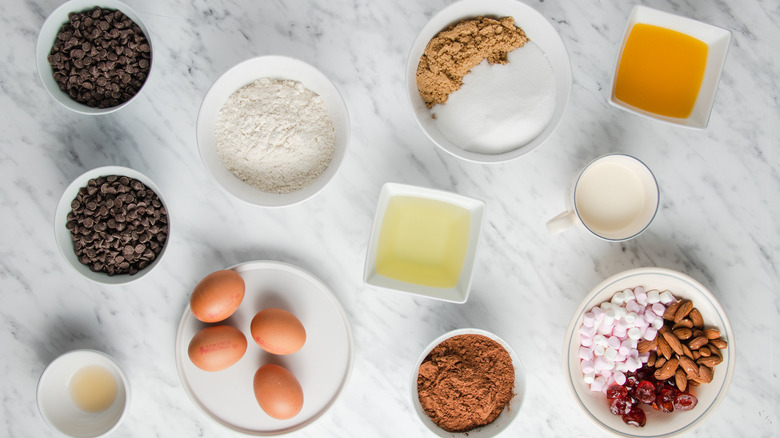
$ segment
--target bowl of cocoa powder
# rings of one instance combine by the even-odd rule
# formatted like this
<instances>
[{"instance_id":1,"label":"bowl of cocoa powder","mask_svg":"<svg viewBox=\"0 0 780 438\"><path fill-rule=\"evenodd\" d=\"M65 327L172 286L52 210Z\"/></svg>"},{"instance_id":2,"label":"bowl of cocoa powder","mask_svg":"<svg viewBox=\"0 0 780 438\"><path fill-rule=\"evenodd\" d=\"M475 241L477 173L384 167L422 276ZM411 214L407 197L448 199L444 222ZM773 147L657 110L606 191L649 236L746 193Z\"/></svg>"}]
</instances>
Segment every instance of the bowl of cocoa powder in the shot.
<instances>
[{"instance_id":1,"label":"bowl of cocoa powder","mask_svg":"<svg viewBox=\"0 0 780 438\"><path fill-rule=\"evenodd\" d=\"M158 265L170 240L170 224L167 206L157 185L147 176L133 169L120 166L105 166L89 170L74 179L64 191L56 208L54 220L55 239L61 253L71 267L86 278L97 283L109 285L121 285L144 277Z\"/></svg>"},{"instance_id":2,"label":"bowl of cocoa powder","mask_svg":"<svg viewBox=\"0 0 780 438\"><path fill-rule=\"evenodd\" d=\"M92 115L106 114L122 108L135 99L147 82L152 66L152 41L148 30L138 14L127 5L117 0L69 0L53 11L42 25L36 45L36 59L38 72L45 89L61 105L78 113Z\"/></svg>"},{"instance_id":3,"label":"bowl of cocoa powder","mask_svg":"<svg viewBox=\"0 0 780 438\"><path fill-rule=\"evenodd\" d=\"M516 418L524 398L525 376L523 367L515 352L504 340L492 333L474 328L452 330L434 340L423 352L413 368L410 385L412 402L415 411L425 426L435 434L441 437L469 436L479 438L492 437L504 430Z\"/></svg>"}]
</instances>

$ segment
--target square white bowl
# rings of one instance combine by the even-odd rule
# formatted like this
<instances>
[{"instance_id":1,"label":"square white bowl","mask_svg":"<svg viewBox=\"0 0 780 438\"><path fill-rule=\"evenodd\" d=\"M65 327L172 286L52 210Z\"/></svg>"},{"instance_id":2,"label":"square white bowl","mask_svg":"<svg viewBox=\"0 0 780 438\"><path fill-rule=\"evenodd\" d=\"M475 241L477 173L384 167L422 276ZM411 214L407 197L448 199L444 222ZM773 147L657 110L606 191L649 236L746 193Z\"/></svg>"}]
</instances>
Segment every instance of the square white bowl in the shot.
<instances>
[{"instance_id":1,"label":"square white bowl","mask_svg":"<svg viewBox=\"0 0 780 438\"><path fill-rule=\"evenodd\" d=\"M409 185L393 183L385 183L382 188L379 199L369 243L364 274L364 280L366 284L455 303L465 303L469 295L477 249L485 212L485 205L483 201L450 192ZM390 198L404 196L439 201L460 207L469 211L471 216L467 249L462 269L457 284L450 288L426 286L402 281L376 273L376 259L380 232Z\"/></svg>"},{"instance_id":2,"label":"square white bowl","mask_svg":"<svg viewBox=\"0 0 780 438\"><path fill-rule=\"evenodd\" d=\"M730 31L695 20L643 6L637 5L633 9L629 17L616 60L610 87L610 103L615 106L638 115L676 125L699 129L707 128L716 93L731 38ZM639 23L653 25L686 34L703 42L708 46L707 58L704 74L694 107L687 118L677 118L665 116L646 111L628 104L617 99L615 92L616 80L621 57L626 43L633 26Z\"/></svg>"}]
</instances>

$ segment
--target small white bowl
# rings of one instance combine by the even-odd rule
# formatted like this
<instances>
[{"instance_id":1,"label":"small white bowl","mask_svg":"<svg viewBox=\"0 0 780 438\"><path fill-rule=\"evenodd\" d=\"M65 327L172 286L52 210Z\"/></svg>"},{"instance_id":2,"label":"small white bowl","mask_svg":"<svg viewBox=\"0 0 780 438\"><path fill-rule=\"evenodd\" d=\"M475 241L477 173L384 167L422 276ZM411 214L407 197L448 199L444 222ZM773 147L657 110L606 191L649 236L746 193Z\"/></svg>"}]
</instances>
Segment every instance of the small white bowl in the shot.
<instances>
[{"instance_id":1,"label":"small white bowl","mask_svg":"<svg viewBox=\"0 0 780 438\"><path fill-rule=\"evenodd\" d=\"M148 82L154 65L154 59L155 53L150 33L139 15L127 5L117 0L69 0L54 10L44 22L39 34L36 47L36 60L38 73L45 89L58 103L75 112L88 115L99 115L111 113L124 107L137 98L141 93ZM67 22L69 13L86 11L97 6L108 9L119 10L139 26L145 35L151 50L150 69L144 84L132 98L117 106L106 108L94 108L75 101L66 93L61 90L53 76L53 70L48 60L48 56L53 46L60 28Z\"/></svg>"},{"instance_id":2,"label":"small white bowl","mask_svg":"<svg viewBox=\"0 0 780 438\"><path fill-rule=\"evenodd\" d=\"M439 437L452 438L466 437L471 438L488 438L497 435L509 426L519 413L524 397L526 386L524 368L517 355L510 345L493 333L484 330L473 328L464 328L451 331L439 337L429 344L423 351L412 370L410 382L410 394L413 407L419 418L428 429ZM495 341L505 349L510 356L515 371L514 396L498 417L491 423L462 433L448 432L436 425L425 412L420 404L417 387L417 381L420 365L432 350L442 342L450 338L461 335L470 335L472 334L485 336Z\"/></svg>"},{"instance_id":3,"label":"small white bowl","mask_svg":"<svg viewBox=\"0 0 780 438\"><path fill-rule=\"evenodd\" d=\"M530 152L545 142L556 129L568 104L572 83L572 74L569 56L562 39L551 23L541 14L533 8L523 3L512 0L462 0L448 6L432 17L419 33L413 44L408 57L406 72L406 88L416 121L425 134L438 146L448 153L468 161L479 163L492 163L503 162L517 158ZM555 109L550 121L542 132L531 141L505 153L489 154L467 151L447 138L436 125L418 90L416 79L416 73L419 61L429 41L448 26L477 16L503 17L508 16L514 17L515 25L523 29L530 40L537 44L545 54L555 74L556 92L556 100Z\"/></svg>"},{"instance_id":4,"label":"small white bowl","mask_svg":"<svg viewBox=\"0 0 780 438\"><path fill-rule=\"evenodd\" d=\"M149 177L133 169L119 166L104 166L87 171L75 179L65 190L56 208L54 219L54 230L56 242L61 253L68 262L75 270L88 279L100 284L111 285L117 285L126 284L144 277L156 266L162 258L171 239L171 233L170 212L159 188ZM74 250L70 231L66 227L68 213L72 210L71 203L76 197L80 188L85 187L90 179L109 175L117 175L130 177L138 180L156 193L166 210L168 218L168 236L162 250L150 264L134 275L125 274L110 276L103 272L94 272L78 260Z\"/></svg>"},{"instance_id":5,"label":"small white bowl","mask_svg":"<svg viewBox=\"0 0 780 438\"><path fill-rule=\"evenodd\" d=\"M629 17L619 50L616 58L615 67L610 86L610 97L609 101L613 106L641 116L675 125L698 129L702 129L707 127L712 109L720 76L724 65L731 37L731 33L727 30L691 19L643 6L637 5L633 9ZM616 80L623 50L632 28L637 23L647 24L665 28L689 35L707 44L708 52L704 75L694 107L690 115L684 119L665 116L642 110L619 100L615 94Z\"/></svg>"},{"instance_id":6,"label":"small white bowl","mask_svg":"<svg viewBox=\"0 0 780 438\"><path fill-rule=\"evenodd\" d=\"M576 310L568 328L563 347L563 363L567 384L577 404L599 428L614 435L629 438L651 437L656 438L669 437L688 432L701 423L714 412L725 397L734 374L736 356L733 330L724 310L712 293L697 281L686 275L672 270L648 267L624 271L606 279L589 292ZM705 327L716 327L729 345L723 352L723 362L715 367L713 381L696 387L693 393L698 399L698 404L691 411L681 412L661 413L647 406L642 406L647 418L645 427L636 427L625 424L620 416L610 413L605 393L598 391L591 391L584 381L579 359L580 331L584 314L594 307L610 299L616 292L642 285L647 290L670 291L677 299L689 299L702 315Z\"/></svg>"},{"instance_id":7,"label":"small white bowl","mask_svg":"<svg viewBox=\"0 0 780 438\"><path fill-rule=\"evenodd\" d=\"M279 56L264 56L243 61L230 69L217 79L207 93L200 108L197 121L197 142L201 158L209 173L226 192L248 203L261 206L274 207L286 206L300 202L314 195L326 186L336 173L346 153L350 135L350 125L348 112L342 96L335 85L321 72L307 63L294 58ZM215 129L218 113L226 101L234 92L262 77L284 80L292 80L300 82L303 86L317 94L322 98L335 129L335 151L325 172L309 185L291 193L281 194L265 192L241 180L226 168L217 150Z\"/></svg>"},{"instance_id":8,"label":"small white bowl","mask_svg":"<svg viewBox=\"0 0 780 438\"><path fill-rule=\"evenodd\" d=\"M473 276L474 265L485 212L485 205L483 201L450 192L408 185L393 183L385 183L382 188L379 199L369 243L364 272L364 283L374 286L456 303L463 303L467 301ZM434 287L411 283L391 278L380 274L376 272L377 251L379 246L380 234L390 198L401 196L432 200L451 204L469 211L471 215L468 240L468 245L464 261L457 284L452 288Z\"/></svg>"},{"instance_id":9,"label":"small white bowl","mask_svg":"<svg viewBox=\"0 0 780 438\"><path fill-rule=\"evenodd\" d=\"M46 367L39 380L37 388L37 404L42 417L51 428L67 436L83 438L103 436L115 430L123 419L130 401L130 388L129 381L120 367L111 357L102 352L91 350L74 350L59 357ZM97 365L109 371L115 379L117 386L117 395L112 405L102 412L88 412L81 409L76 405L70 393L70 380L78 370L90 365Z\"/></svg>"}]
</instances>

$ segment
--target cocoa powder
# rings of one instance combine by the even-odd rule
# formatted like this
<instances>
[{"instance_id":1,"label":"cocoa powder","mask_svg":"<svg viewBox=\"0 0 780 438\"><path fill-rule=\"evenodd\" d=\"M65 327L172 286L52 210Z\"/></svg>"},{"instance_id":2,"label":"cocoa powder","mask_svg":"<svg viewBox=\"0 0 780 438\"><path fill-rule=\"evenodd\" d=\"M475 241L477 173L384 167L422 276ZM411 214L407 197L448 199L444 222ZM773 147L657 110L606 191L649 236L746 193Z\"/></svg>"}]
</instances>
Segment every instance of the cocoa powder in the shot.
<instances>
[{"instance_id":1,"label":"cocoa powder","mask_svg":"<svg viewBox=\"0 0 780 438\"><path fill-rule=\"evenodd\" d=\"M444 341L431 350L420 366L417 381L419 399L423 409L433 422L443 429L450 432L465 432L477 427L491 423L498 417L514 395L513 391L515 374L511 358L505 349L495 341L485 336L472 334L455 336Z\"/></svg>"},{"instance_id":2,"label":"cocoa powder","mask_svg":"<svg viewBox=\"0 0 780 438\"><path fill-rule=\"evenodd\" d=\"M440 32L428 43L419 62L416 75L418 89L428 108L445 103L449 95L461 87L463 78L471 69L487 59L490 64L506 64L508 52L523 46L528 40L523 30L515 26L513 17L496 18L478 17L459 22Z\"/></svg>"}]
</instances>

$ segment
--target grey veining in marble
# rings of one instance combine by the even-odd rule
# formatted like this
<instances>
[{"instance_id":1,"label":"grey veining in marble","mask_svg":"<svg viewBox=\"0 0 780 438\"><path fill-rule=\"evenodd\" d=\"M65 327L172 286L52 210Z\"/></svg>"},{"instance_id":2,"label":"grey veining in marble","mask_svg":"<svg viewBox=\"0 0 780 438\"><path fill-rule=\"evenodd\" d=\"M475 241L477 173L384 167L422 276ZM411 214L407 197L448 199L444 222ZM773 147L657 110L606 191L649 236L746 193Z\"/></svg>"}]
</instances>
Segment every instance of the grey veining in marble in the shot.
<instances>
[{"instance_id":1,"label":"grey veining in marble","mask_svg":"<svg viewBox=\"0 0 780 438\"><path fill-rule=\"evenodd\" d=\"M439 150L417 127L405 96L404 71L410 46L425 22L450 1L125 0L144 19L154 42L154 70L141 96L121 111L101 117L80 116L57 105L44 90L35 67L35 44L40 26L60 0L5 0L0 3L0 341L0 437L53 437L36 408L35 385L47 363L75 347L105 350L122 364L131 382L133 396L128 415L113 436L144 437L235 436L202 414L183 391L173 360L176 328L193 286L205 273L244 261L262 259L287 261L310 271L330 285L348 313L355 339L355 366L340 400L320 419L294 435L310 437L424 436L428 433L411 408L408 388L412 365L424 347L443 332L460 327L477 327L495 332L515 347L526 368L528 388L521 412L504 436L602 436L602 432L577 409L563 379L561 352L565 329L581 298L605 277L633 267L657 266L686 272L712 290L727 312L735 332L738 365L729 393L715 414L688 435L699 437L778 437L780 338L780 221L780 113L777 80L780 75L780 8L774 0L648 0L642 4L693 18L731 30L732 40L708 129L688 130L637 117L607 105L615 54L633 3L616 0L528 0L559 30L571 57L574 80L570 104L555 134L535 152L507 164L483 165L463 162ZM352 118L351 146L338 174L320 194L302 204L280 209L255 208L227 196L206 173L196 149L195 126L199 104L210 85L225 70L244 59L268 53L298 57L322 70L341 89ZM362 283L363 262L380 186L387 180L450 190L487 201L487 218L471 296L465 305L448 304L370 288ZM103 165L126 165L149 175L163 191L171 212L172 238L164 259L150 275L125 287L101 287L77 275L59 254L52 234L54 209L64 188L81 172ZM602 242L580 228L550 237L543 224L564 207L563 195L572 174L593 158L612 151L636 155L654 171L661 187L661 211L647 233L626 243Z\"/></svg>"}]
</instances>

